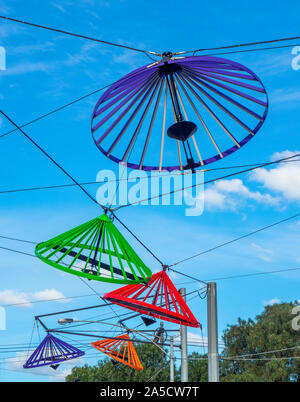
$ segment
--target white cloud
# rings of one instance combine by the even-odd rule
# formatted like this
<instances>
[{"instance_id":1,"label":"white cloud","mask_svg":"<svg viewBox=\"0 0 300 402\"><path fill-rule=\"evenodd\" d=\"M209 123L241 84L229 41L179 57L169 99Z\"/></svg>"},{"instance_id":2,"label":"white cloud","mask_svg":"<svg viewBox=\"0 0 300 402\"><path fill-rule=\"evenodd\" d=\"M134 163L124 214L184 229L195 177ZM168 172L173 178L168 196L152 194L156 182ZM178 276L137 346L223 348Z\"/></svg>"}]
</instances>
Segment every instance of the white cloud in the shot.
<instances>
[{"instance_id":1,"label":"white cloud","mask_svg":"<svg viewBox=\"0 0 300 402\"><path fill-rule=\"evenodd\" d=\"M36 52L41 52L54 51L55 47L54 43L49 41L42 43L36 43L28 45L20 45L9 48L9 54L11 55L15 55L26 54Z\"/></svg>"},{"instance_id":2,"label":"white cloud","mask_svg":"<svg viewBox=\"0 0 300 402\"><path fill-rule=\"evenodd\" d=\"M1 73L6 76L11 75L20 75L39 71L42 72L47 72L53 68L54 67L53 63L52 65L48 63L49 64L42 62L21 62L21 63L11 66Z\"/></svg>"},{"instance_id":3,"label":"white cloud","mask_svg":"<svg viewBox=\"0 0 300 402\"><path fill-rule=\"evenodd\" d=\"M207 337L203 337L199 334L191 333L193 332L188 332L187 335L187 339L188 343L198 343L205 346L206 344L207 346Z\"/></svg>"},{"instance_id":4,"label":"white cloud","mask_svg":"<svg viewBox=\"0 0 300 402\"><path fill-rule=\"evenodd\" d=\"M131 51L126 49L122 53L113 56L113 61L118 64L120 63L128 66L132 69L136 69L136 68L140 67L140 55L136 54ZM142 48L142 47L143 46L139 47Z\"/></svg>"},{"instance_id":5,"label":"white cloud","mask_svg":"<svg viewBox=\"0 0 300 402\"><path fill-rule=\"evenodd\" d=\"M272 298L274 299L270 299L269 301L264 301L263 304L264 306L268 306L271 305L269 306L280 303L281 302L280 299L276 298Z\"/></svg>"},{"instance_id":6,"label":"white cloud","mask_svg":"<svg viewBox=\"0 0 300 402\"><path fill-rule=\"evenodd\" d=\"M59 368L55 371L49 366L38 367L31 369L24 369L23 366L28 358L34 350L30 350L25 352L16 352L16 356L5 360L5 369L11 371L20 372L33 375L49 376L49 381L64 381L66 376L70 374L73 366L81 365L84 363L84 359L82 357L75 359L70 360L60 364Z\"/></svg>"},{"instance_id":7,"label":"white cloud","mask_svg":"<svg viewBox=\"0 0 300 402\"><path fill-rule=\"evenodd\" d=\"M84 62L94 61L95 59L95 52L99 53L99 50L97 44L88 42L81 46L78 52L73 54L68 53L67 55L68 57L65 63L66 65L73 66L81 63ZM102 54L106 52L106 50L101 50Z\"/></svg>"},{"instance_id":8,"label":"white cloud","mask_svg":"<svg viewBox=\"0 0 300 402\"><path fill-rule=\"evenodd\" d=\"M213 186L205 191L204 197L205 201L205 206L208 210L219 209L223 210L224 209L235 209L235 203L226 196L220 192Z\"/></svg>"},{"instance_id":9,"label":"white cloud","mask_svg":"<svg viewBox=\"0 0 300 402\"><path fill-rule=\"evenodd\" d=\"M270 161L275 161L283 158L287 158L297 154L300 153L300 151L294 150L296 151L284 150L286 151L277 152L273 153L270 159L272 160Z\"/></svg>"},{"instance_id":10,"label":"white cloud","mask_svg":"<svg viewBox=\"0 0 300 402\"><path fill-rule=\"evenodd\" d=\"M278 105L290 108L295 108L299 106L300 98L300 90L298 89L292 88L294 89L289 89L283 88L285 89L278 89L274 91L274 92L270 94L270 99L272 104L278 104Z\"/></svg>"},{"instance_id":11,"label":"white cloud","mask_svg":"<svg viewBox=\"0 0 300 402\"><path fill-rule=\"evenodd\" d=\"M61 299L65 297L63 293L57 290L52 288L53 289L47 289L39 291L36 292L32 294L33 297L38 300L50 300ZM66 299L62 299L64 300L58 300L56 301L64 302L69 301Z\"/></svg>"},{"instance_id":12,"label":"white cloud","mask_svg":"<svg viewBox=\"0 0 300 402\"><path fill-rule=\"evenodd\" d=\"M64 294L58 290L51 288L53 289L46 289L38 291L31 293L19 292L14 290L8 289L0 291L0 304L14 304L19 307L32 307L32 303L30 301L31 298L42 301L43 300L50 300L63 299L56 302L68 302L69 300L65 298Z\"/></svg>"},{"instance_id":13,"label":"white cloud","mask_svg":"<svg viewBox=\"0 0 300 402\"><path fill-rule=\"evenodd\" d=\"M56 3L52 3L53 6L63 13L66 13L67 12L65 8L61 5Z\"/></svg>"},{"instance_id":14,"label":"white cloud","mask_svg":"<svg viewBox=\"0 0 300 402\"><path fill-rule=\"evenodd\" d=\"M7 358L6 361L6 367L4 367L8 370L15 371L20 371L24 372L24 370L23 366L28 358L34 350L29 350L25 352L16 352L16 356L11 358ZM50 375L53 370L50 366L48 366L38 368L30 369L26 369L25 373L31 374L42 375Z\"/></svg>"},{"instance_id":15,"label":"white cloud","mask_svg":"<svg viewBox=\"0 0 300 402\"><path fill-rule=\"evenodd\" d=\"M222 180L217 182L212 186L205 190L205 205L208 210L216 209L229 210L236 210L242 201L251 200L268 205L275 206L279 206L280 199L278 197L274 197L269 194L263 194L258 191L252 191L245 185L241 179L233 179L229 180Z\"/></svg>"},{"instance_id":16,"label":"white cloud","mask_svg":"<svg viewBox=\"0 0 300 402\"><path fill-rule=\"evenodd\" d=\"M279 74L284 73L291 70L291 57L288 55L287 57L286 51L282 51L282 53L275 54L271 56L271 55L266 56L265 54L261 56L256 58L255 66L253 66L253 70L259 75L264 76L274 76L278 77Z\"/></svg>"},{"instance_id":17,"label":"white cloud","mask_svg":"<svg viewBox=\"0 0 300 402\"><path fill-rule=\"evenodd\" d=\"M7 290L9 289L1 291L0 292L0 303L3 304L19 304L21 308L22 307L32 307L32 305L30 302L26 293L19 292L12 290Z\"/></svg>"},{"instance_id":18,"label":"white cloud","mask_svg":"<svg viewBox=\"0 0 300 402\"><path fill-rule=\"evenodd\" d=\"M266 262L270 262L274 261L273 255L273 251L269 249L266 249L254 243L251 243L251 246L253 250L254 250L257 257Z\"/></svg>"},{"instance_id":19,"label":"white cloud","mask_svg":"<svg viewBox=\"0 0 300 402\"><path fill-rule=\"evenodd\" d=\"M256 170L252 172L250 176L251 180L256 181L260 183L267 189L279 193L286 199L292 201L300 201L300 163L295 163L289 162L287 163L282 163L275 167L269 170L265 168L261 168ZM275 153L272 157L272 159L279 159L283 157L287 157L295 154L300 153L300 151L286 151L279 153Z\"/></svg>"}]
</instances>

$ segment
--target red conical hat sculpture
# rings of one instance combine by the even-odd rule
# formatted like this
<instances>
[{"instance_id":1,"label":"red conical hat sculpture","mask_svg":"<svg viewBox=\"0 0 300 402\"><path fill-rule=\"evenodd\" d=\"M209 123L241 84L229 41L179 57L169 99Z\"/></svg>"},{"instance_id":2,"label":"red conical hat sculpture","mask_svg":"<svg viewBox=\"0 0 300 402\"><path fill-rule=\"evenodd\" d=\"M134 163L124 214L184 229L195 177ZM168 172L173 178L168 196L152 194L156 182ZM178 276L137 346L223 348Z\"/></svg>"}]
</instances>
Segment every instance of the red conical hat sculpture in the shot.
<instances>
[{"instance_id":1,"label":"red conical hat sculpture","mask_svg":"<svg viewBox=\"0 0 300 402\"><path fill-rule=\"evenodd\" d=\"M114 303L138 312L142 314L146 314L156 318L179 324L198 328L199 324L180 294L164 270L153 275L151 279L147 284L129 285L122 287L104 295L104 298Z\"/></svg>"},{"instance_id":2,"label":"red conical hat sculpture","mask_svg":"<svg viewBox=\"0 0 300 402\"><path fill-rule=\"evenodd\" d=\"M109 356L114 359L124 364L137 370L143 370L143 367L128 334L125 334L111 339L107 339L91 343L93 347Z\"/></svg>"}]
</instances>

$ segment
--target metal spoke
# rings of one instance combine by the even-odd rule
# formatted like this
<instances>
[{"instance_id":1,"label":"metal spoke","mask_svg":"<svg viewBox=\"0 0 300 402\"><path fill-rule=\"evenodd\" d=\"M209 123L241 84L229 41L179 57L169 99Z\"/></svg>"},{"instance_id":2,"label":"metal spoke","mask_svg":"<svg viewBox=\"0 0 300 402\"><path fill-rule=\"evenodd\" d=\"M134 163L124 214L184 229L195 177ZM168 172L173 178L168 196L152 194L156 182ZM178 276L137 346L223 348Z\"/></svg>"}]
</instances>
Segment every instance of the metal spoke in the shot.
<instances>
[{"instance_id":1,"label":"metal spoke","mask_svg":"<svg viewBox=\"0 0 300 402\"><path fill-rule=\"evenodd\" d=\"M159 167L159 171L161 171L162 167L163 152L164 144L165 128L166 118L167 100L167 88L168 90L167 81L165 84L165 91L164 102L163 113L162 132L161 137L160 154Z\"/></svg>"},{"instance_id":2,"label":"metal spoke","mask_svg":"<svg viewBox=\"0 0 300 402\"><path fill-rule=\"evenodd\" d=\"M146 153L150 138L153 126L156 116L158 107L161 97L163 86L165 80L164 78L161 82L159 91L154 109L151 120L147 135L144 146L141 158L140 160L139 169L141 169L143 164Z\"/></svg>"},{"instance_id":3,"label":"metal spoke","mask_svg":"<svg viewBox=\"0 0 300 402\"><path fill-rule=\"evenodd\" d=\"M188 121L188 118L184 104L182 100L182 98L177 85L176 81L174 79L176 91L180 102L181 107L183 111L186 121ZM200 153L195 137L195 135L192 135L193 144L194 144L197 154L197 155L202 166L203 166L203 160Z\"/></svg>"},{"instance_id":4,"label":"metal spoke","mask_svg":"<svg viewBox=\"0 0 300 402\"><path fill-rule=\"evenodd\" d=\"M136 138L139 133L145 118L150 107L156 94L159 87L159 85L162 80L163 79L159 79L159 80L156 84L151 96L141 118L129 144L123 156L122 161L124 163L130 150Z\"/></svg>"},{"instance_id":5,"label":"metal spoke","mask_svg":"<svg viewBox=\"0 0 300 402\"><path fill-rule=\"evenodd\" d=\"M234 142L238 147L240 147L239 143L237 141L230 132L227 128L216 115L206 103L194 90L188 83L182 75L181 77L182 79L190 90L192 91L194 95L200 102L214 119L219 125L227 134Z\"/></svg>"},{"instance_id":6,"label":"metal spoke","mask_svg":"<svg viewBox=\"0 0 300 402\"><path fill-rule=\"evenodd\" d=\"M181 82L177 74L177 78L178 82L182 89L185 94L185 95L195 112L202 125L204 128L210 139L217 151L221 158L223 158L223 155L218 146L212 135L209 130L203 119L197 109Z\"/></svg>"},{"instance_id":7,"label":"metal spoke","mask_svg":"<svg viewBox=\"0 0 300 402\"><path fill-rule=\"evenodd\" d=\"M202 80L205 80L215 85L233 93L246 99L253 102L260 104L260 100L259 100L241 92L233 89L232 88L205 77L205 76L195 74L195 73L190 70L187 71L189 71L189 75L191 76L198 82L204 86L217 94L227 100L241 109L255 117L260 120L263 121L263 117L257 114L257 113L243 105L227 95L217 90L217 89L206 83Z\"/></svg>"},{"instance_id":8,"label":"metal spoke","mask_svg":"<svg viewBox=\"0 0 300 402\"><path fill-rule=\"evenodd\" d=\"M135 110L127 121L124 127L123 127L118 135L108 150L107 155L108 156L109 156L127 129L130 124L133 120L145 102L153 87L157 82L159 79L158 77L150 86L149 88L138 105ZM145 88L145 90L144 93L146 90Z\"/></svg>"},{"instance_id":9,"label":"metal spoke","mask_svg":"<svg viewBox=\"0 0 300 402\"><path fill-rule=\"evenodd\" d=\"M224 112L234 120L242 127L246 130L251 134L254 135L253 131L244 123L239 119L224 106L217 101L213 96L208 93L193 81L188 75L184 74L183 74L186 79L204 95L209 99ZM234 142L238 145L237 141L232 134L228 131L228 134Z\"/></svg>"}]
</instances>

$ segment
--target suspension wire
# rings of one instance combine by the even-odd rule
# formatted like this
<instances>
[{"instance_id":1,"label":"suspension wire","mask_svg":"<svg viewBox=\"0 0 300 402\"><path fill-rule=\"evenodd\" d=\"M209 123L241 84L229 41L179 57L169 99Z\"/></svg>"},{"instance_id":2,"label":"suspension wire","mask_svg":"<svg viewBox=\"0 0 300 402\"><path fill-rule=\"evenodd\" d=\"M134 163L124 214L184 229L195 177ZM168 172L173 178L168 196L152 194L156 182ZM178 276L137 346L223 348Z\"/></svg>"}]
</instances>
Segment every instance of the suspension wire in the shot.
<instances>
[{"instance_id":1,"label":"suspension wire","mask_svg":"<svg viewBox=\"0 0 300 402\"><path fill-rule=\"evenodd\" d=\"M0 307L11 307L16 306L29 304L46 302L57 301L65 300L78 298L89 297L94 296L94 294L90 294L88 295L81 295L66 297L55 298L49 299L36 300L24 302L17 303L5 304L0 305Z\"/></svg>"},{"instance_id":2,"label":"suspension wire","mask_svg":"<svg viewBox=\"0 0 300 402\"><path fill-rule=\"evenodd\" d=\"M33 191L37 191L51 189L57 189L77 186L77 184L72 183L70 184L64 184L48 186L31 187L18 189L6 190L0 190L0 194L5 194L21 192ZM266 162L260 162L262 163L229 166L214 168L205 169L204 171L207 172L218 170L235 169L244 167L264 165ZM113 182L128 181L128 178L118 178L120 179L115 179L104 181L97 181L81 182L78 184L82 185L91 185L100 184ZM167 177L179 175L188 175L193 173L190 171L188 172L183 172L163 175L151 176L151 178L162 177ZM300 162L300 159L296 159L294 160L281 161L277 163L287 163ZM140 180L148 180L149 176L145 177L141 177Z\"/></svg>"},{"instance_id":3,"label":"suspension wire","mask_svg":"<svg viewBox=\"0 0 300 402\"><path fill-rule=\"evenodd\" d=\"M228 356L218 355L222 359L230 359L234 360L237 358L241 358L254 356L258 356L281 352L293 350L296 350L300 348L300 346L294 346L292 347L284 348L267 351L243 354L239 355L232 355ZM26 347L21 351L26 351L27 347L31 344L13 344L10 346L15 346L15 348L11 348L10 352L16 352L20 351L19 347ZM206 346L205 341L201 342L191 342L187 344L195 346L198 344L200 348L201 347ZM81 342L76 339L72 339L73 343L84 345L85 350L90 343L89 342L85 343ZM284 358L296 358L300 357L300 356L290 356L292 357L285 356ZM204 358L189 358L197 361L198 359L202 360ZM278 357L273 357L272 359L281 359ZM34 344L31 346L35 347L39 344ZM77 332L75 333L69 333L72 334L80 334ZM64 334L62 337L68 338ZM143 333L141 330L137 332ZM178 347L176 344L173 346ZM53 332L57 332L54 329ZM105 331L106 333L111 331ZM88 331L91 332L93 331Z\"/></svg>"},{"instance_id":4,"label":"suspension wire","mask_svg":"<svg viewBox=\"0 0 300 402\"><path fill-rule=\"evenodd\" d=\"M216 178L204 181L200 183L191 185L192 186L182 187L183 188L173 190L169 192L153 196L154 197L148 197L142 200L137 201L130 203L118 206L119 207L112 208L112 211L116 211L122 208L148 201L152 200L153 199L160 198L166 195L170 195L176 193L176 192L188 189L215 182L224 179L245 173L261 168L267 166L280 163L287 160L300 156L300 153L299 153L292 156L280 159L275 161L267 162L258 166L256 166L232 173Z\"/></svg>"},{"instance_id":5,"label":"suspension wire","mask_svg":"<svg viewBox=\"0 0 300 402\"><path fill-rule=\"evenodd\" d=\"M57 162L39 145L28 135L24 132L22 128L20 127L9 117L1 110L0 109L0 113L12 124L37 148L54 164L68 177L94 202L105 210L105 207L98 203L96 199L82 186L81 186L79 182L72 177L61 165Z\"/></svg>"},{"instance_id":6,"label":"suspension wire","mask_svg":"<svg viewBox=\"0 0 300 402\"><path fill-rule=\"evenodd\" d=\"M36 321L34 321L32 330L30 339L27 350L27 355L26 359L28 359L30 351L30 350L32 343L33 336L36 323Z\"/></svg>"},{"instance_id":7,"label":"suspension wire","mask_svg":"<svg viewBox=\"0 0 300 402\"><path fill-rule=\"evenodd\" d=\"M290 269L285 269L268 271L253 273L237 275L235 275L224 277L214 278L208 280L210 281L215 281L231 279L241 278L254 276L272 274L284 272L296 271L300 270L300 268L292 268Z\"/></svg>"},{"instance_id":8,"label":"suspension wire","mask_svg":"<svg viewBox=\"0 0 300 402\"><path fill-rule=\"evenodd\" d=\"M0 194L14 193L19 192L34 191L52 189L63 188L77 186L77 184L76 184L70 183L72 184L64 184L47 186L43 186L26 188L7 190L0 190ZM83 185L91 185L115 182L127 181L128 179L124 178L124 179L120 178L119 179L115 179L104 181L97 181L81 182L78 184ZM153 178L160 177L169 177L169 173L168 175L162 175L152 176ZM170 176L183 175L183 173L174 173ZM140 180L148 180L149 176L145 177L141 177ZM192 174L192 172L188 172L184 174L188 174ZM229 166L228 169L230 168Z\"/></svg>"},{"instance_id":9,"label":"suspension wire","mask_svg":"<svg viewBox=\"0 0 300 402\"><path fill-rule=\"evenodd\" d=\"M129 233L145 248L162 266L165 266L161 260L143 243L123 222L119 219L112 210L112 211L111 211L114 217Z\"/></svg>"},{"instance_id":10,"label":"suspension wire","mask_svg":"<svg viewBox=\"0 0 300 402\"><path fill-rule=\"evenodd\" d=\"M20 126L21 128L25 127L42 119L70 106L97 93L115 84L123 78L121 78L99 89L93 91L87 94L73 100L61 106L42 115L41 115L34 119L28 122L21 125ZM15 128L1 135L0 134L0 138L1 138L5 136L18 130L19 129ZM137 76L138 72L133 73L135 74L131 73L132 77Z\"/></svg>"},{"instance_id":11,"label":"suspension wire","mask_svg":"<svg viewBox=\"0 0 300 402\"><path fill-rule=\"evenodd\" d=\"M105 44L130 50L142 53L148 56L154 61L157 61L149 56L151 55L160 56L161 58L162 54L161 53L150 51L140 49L129 46L116 43L115 42L107 41L96 38L67 31L56 28L33 23L31 22L0 15L0 18L5 20L43 29L60 33L89 40L96 42ZM173 55L180 55L188 53L193 53L206 51L237 48L252 46L264 44L275 43L286 41L291 41L295 40L300 39L300 36L293 37L283 38L269 40L252 42L232 45L208 48L201 48L193 50L178 52L173 53ZM294 44L289 46L295 46Z\"/></svg>"},{"instance_id":12,"label":"suspension wire","mask_svg":"<svg viewBox=\"0 0 300 402\"><path fill-rule=\"evenodd\" d=\"M300 346L293 346L295 347L291 347L279 349L268 351L266 351L251 353L239 355L236 355L224 356L224 358L231 358L242 357L255 356L259 355L268 354L285 351L289 350L293 350L298 349L300 348Z\"/></svg>"},{"instance_id":13,"label":"suspension wire","mask_svg":"<svg viewBox=\"0 0 300 402\"><path fill-rule=\"evenodd\" d=\"M293 47L298 46L300 46L300 44L289 44L291 45L286 45L270 47L266 47L254 49L238 50L239 51L221 52L213 53L202 55L203 56L213 56L218 55L229 54L244 53L261 51L268 50L280 49Z\"/></svg>"},{"instance_id":14,"label":"suspension wire","mask_svg":"<svg viewBox=\"0 0 300 402\"><path fill-rule=\"evenodd\" d=\"M205 51L218 50L235 48L252 46L264 44L274 43L286 41L291 41L300 39L300 36L294 36L296 37L291 37L268 40L244 43L237 44L224 46L208 48L201 48L194 50L185 51L181 52L173 53L175 55L183 54L188 53L193 53L201 51Z\"/></svg>"},{"instance_id":15,"label":"suspension wire","mask_svg":"<svg viewBox=\"0 0 300 402\"><path fill-rule=\"evenodd\" d=\"M222 277L207 279L205 283L211 281L216 281L223 280L240 278L247 277L262 275L273 274L277 273L286 272L296 271L300 270L300 267L298 268L285 269L268 271L253 273L245 274L228 276L226 277ZM4 250L13 252L29 256L36 258L38 258L36 255L24 252L19 250L8 248L1 246L0 245L0 249L4 249ZM36 303L46 301L54 301L57 299L48 299L50 300L33 301L29 301L29 303ZM92 296L93 295L85 295L81 296L65 297L68 299L72 298ZM186 277L186 274L182 274L184 273L178 271L178 274L185 275ZM196 281L199 281L199 279L194 278L190 278ZM10 304L12 305L3 305L4 307L8 306L12 306L15 304ZM168 269L175 271L171 268ZM28 302L24 303L25 304L28 304ZM17 303L19 304L23 304L23 303ZM130 314L132 313L128 313L126 314ZM188 283L187 281L186 284Z\"/></svg>"},{"instance_id":16,"label":"suspension wire","mask_svg":"<svg viewBox=\"0 0 300 402\"><path fill-rule=\"evenodd\" d=\"M116 210L136 203L130 203L110 210L117 220L149 253L164 267L169 267L174 266L186 261L234 242L279 224L299 216L300 213L293 216L274 223L265 227L259 229L255 231L239 237L228 242L222 244L215 247L192 256L167 266L132 232L115 214L113 210ZM100 205L106 212L106 208L97 202L97 200L78 183L70 174L66 172L64 168L60 165L42 148L30 137L13 121L0 109L0 113L4 116L28 139L46 156L70 178L88 197L98 205ZM215 179L209 180L205 182L206 183L215 182L215 181L230 177L243 173L251 171L262 167L267 166L287 160L300 156L300 154L295 154L295 155L285 158L280 159L276 161L266 163L262 165L249 168L239 172L234 173ZM159 197L161 197L166 194L161 194L160 195L148 198L147 200ZM179 190L174 190L168 193L167 194L172 194L178 191L182 191L182 189L177 189ZM185 188L191 188L205 183L203 181L203 183L193 185ZM29 252L25 254L30 255Z\"/></svg>"},{"instance_id":17,"label":"suspension wire","mask_svg":"<svg viewBox=\"0 0 300 402\"><path fill-rule=\"evenodd\" d=\"M206 285L207 285L207 282L204 281L191 276L183 273L179 271L172 269L174 268L169 268L174 264L168 266L168 270L170 270L178 274L182 275L191 279L195 281L197 281Z\"/></svg>"},{"instance_id":18,"label":"suspension wire","mask_svg":"<svg viewBox=\"0 0 300 402\"><path fill-rule=\"evenodd\" d=\"M169 363L170 362L167 362L163 364L161 368L160 368L156 371L155 372L150 378L146 381L147 383L152 381L152 379L156 377L162 370L166 368Z\"/></svg>"},{"instance_id":19,"label":"suspension wire","mask_svg":"<svg viewBox=\"0 0 300 402\"><path fill-rule=\"evenodd\" d=\"M6 190L0 190L0 194L14 193L19 192L35 191L51 189L56 189L70 187L77 186L77 184L72 183L70 184L63 184L47 186L30 187L18 189ZM261 163L241 165L213 168L202 170L208 172L216 170L232 169L251 166L257 166L265 164L266 162ZM81 182L78 184L85 185L92 185L113 182L127 181L129 178L118 178L120 179L115 179L104 181L97 181ZM193 173L191 172L183 172L185 173L179 172L181 173L175 173L164 175L151 176L151 178L162 177L166 177L180 175L188 175ZM295 160L277 162L280 163L285 163L300 162L300 158ZM140 180L148 180L149 176L145 177L141 177Z\"/></svg>"},{"instance_id":20,"label":"suspension wire","mask_svg":"<svg viewBox=\"0 0 300 402\"><path fill-rule=\"evenodd\" d=\"M107 212L107 208L100 204L84 187L80 185L80 183L76 180L59 164L39 145L19 127L16 123L1 110L0 109L0 113L10 122L28 139L53 163L75 183L91 200L101 207L104 211L105 212ZM115 214L113 212L113 216L125 227L127 231L132 234L145 249L158 261L163 265L163 264L159 258L155 256L155 255L137 236L133 234L127 226L117 218Z\"/></svg>"},{"instance_id":21,"label":"suspension wire","mask_svg":"<svg viewBox=\"0 0 300 402\"><path fill-rule=\"evenodd\" d=\"M28 122L21 125L19 126L22 128L32 124L59 111L64 109L68 107L97 93L111 86L113 84L109 84L101 88L91 92L72 101L59 107L39 116L36 118ZM1 135L0 136L1 139L11 133L18 131L17 127Z\"/></svg>"},{"instance_id":22,"label":"suspension wire","mask_svg":"<svg viewBox=\"0 0 300 402\"><path fill-rule=\"evenodd\" d=\"M14 241L22 242L24 243L37 244L37 242L29 240L27 240L16 238L0 235L0 238Z\"/></svg>"},{"instance_id":23,"label":"suspension wire","mask_svg":"<svg viewBox=\"0 0 300 402\"><path fill-rule=\"evenodd\" d=\"M111 310L114 314L115 316L116 314L117 318L120 318L118 314L118 312L117 314L113 308L112 309L111 303L108 303L94 288L85 281L84 280L83 278L79 277L78 277L82 282L83 283L90 289L103 301L109 306Z\"/></svg>"},{"instance_id":24,"label":"suspension wire","mask_svg":"<svg viewBox=\"0 0 300 402\"><path fill-rule=\"evenodd\" d=\"M64 109L68 107L97 93L117 83L120 79L117 80L99 89L93 91L87 94L75 99L74 100L67 103L42 115L41 115L34 119L28 122L21 125L19 126L22 128L34 123L57 112ZM5 136L18 130L19 129L15 128L1 135L0 134L0 138L4 137ZM133 74L132 75L133 78L137 73Z\"/></svg>"},{"instance_id":25,"label":"suspension wire","mask_svg":"<svg viewBox=\"0 0 300 402\"><path fill-rule=\"evenodd\" d=\"M170 267L175 266L183 262L185 262L192 259L202 255L220 248L238 241L245 238L253 235L275 226L293 219L300 216L300 213L297 213L297 214L272 223L272 224L267 225L254 231L228 241L216 246L193 255L187 258L181 260L170 265L168 266Z\"/></svg>"},{"instance_id":26,"label":"suspension wire","mask_svg":"<svg viewBox=\"0 0 300 402\"><path fill-rule=\"evenodd\" d=\"M41 25L26 21L15 19L13 18L0 15L0 18L5 20L14 22L34 27L43 29L60 33L84 39L113 46L135 51L140 52L147 55L152 54L152 55L161 56L161 54L154 52L140 49L129 46L107 41L92 37L75 33L67 31L52 27Z\"/></svg>"}]
</instances>

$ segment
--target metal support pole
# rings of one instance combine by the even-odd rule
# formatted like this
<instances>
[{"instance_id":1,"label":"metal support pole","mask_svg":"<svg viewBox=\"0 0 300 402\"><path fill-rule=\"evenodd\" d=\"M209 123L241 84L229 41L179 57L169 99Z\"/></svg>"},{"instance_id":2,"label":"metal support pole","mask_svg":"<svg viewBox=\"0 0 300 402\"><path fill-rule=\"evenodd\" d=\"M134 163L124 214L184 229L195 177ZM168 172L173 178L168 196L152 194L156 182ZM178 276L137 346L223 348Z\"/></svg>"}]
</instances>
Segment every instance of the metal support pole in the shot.
<instances>
[{"instance_id":1,"label":"metal support pole","mask_svg":"<svg viewBox=\"0 0 300 402\"><path fill-rule=\"evenodd\" d=\"M180 326L181 347L181 382L188 382L188 369L187 348L187 327L183 325ZM184 300L186 300L186 289L182 287L179 291Z\"/></svg>"},{"instance_id":2,"label":"metal support pole","mask_svg":"<svg viewBox=\"0 0 300 402\"><path fill-rule=\"evenodd\" d=\"M164 345L164 324L162 320L160 323L160 343L162 349ZM164 356L163 350L162 353L162 360Z\"/></svg>"},{"instance_id":3,"label":"metal support pole","mask_svg":"<svg viewBox=\"0 0 300 402\"><path fill-rule=\"evenodd\" d=\"M218 343L217 316L217 304L216 283L212 282L207 284L207 310L208 332L208 382L219 382L219 366Z\"/></svg>"},{"instance_id":4,"label":"metal support pole","mask_svg":"<svg viewBox=\"0 0 300 402\"><path fill-rule=\"evenodd\" d=\"M174 382L174 337L172 336L170 336L170 382Z\"/></svg>"}]
</instances>

